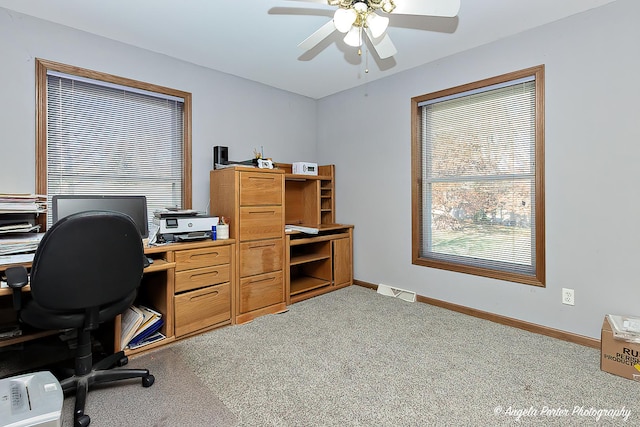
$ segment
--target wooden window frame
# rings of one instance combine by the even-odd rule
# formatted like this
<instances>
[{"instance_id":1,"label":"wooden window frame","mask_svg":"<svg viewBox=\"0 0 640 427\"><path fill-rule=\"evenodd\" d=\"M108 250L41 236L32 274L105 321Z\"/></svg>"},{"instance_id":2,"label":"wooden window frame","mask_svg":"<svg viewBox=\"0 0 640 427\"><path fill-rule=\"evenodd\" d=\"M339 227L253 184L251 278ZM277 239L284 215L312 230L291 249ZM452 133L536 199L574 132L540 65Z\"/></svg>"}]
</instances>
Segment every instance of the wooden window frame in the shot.
<instances>
[{"instance_id":1,"label":"wooden window frame","mask_svg":"<svg viewBox=\"0 0 640 427\"><path fill-rule=\"evenodd\" d=\"M545 287L545 243L544 146L544 64L518 71L424 95L415 97L411 100L412 176L412 264L492 278L542 287ZM423 226L420 208L422 201L422 143L420 110L419 103L477 89L523 78L534 76L536 81L535 96L535 201L536 205L535 218L535 240L536 244L535 255L535 275L522 274L455 263L421 257L421 230Z\"/></svg>"},{"instance_id":2,"label":"wooden window frame","mask_svg":"<svg viewBox=\"0 0 640 427\"><path fill-rule=\"evenodd\" d=\"M49 70L105 82L177 97L184 99L183 108L183 134L182 195L182 208L189 210L192 206L192 97L191 93L109 74L37 58L35 62L36 70L36 193L45 195L47 191L47 74ZM46 216L42 214L39 218L40 225L44 228L46 223Z\"/></svg>"}]
</instances>

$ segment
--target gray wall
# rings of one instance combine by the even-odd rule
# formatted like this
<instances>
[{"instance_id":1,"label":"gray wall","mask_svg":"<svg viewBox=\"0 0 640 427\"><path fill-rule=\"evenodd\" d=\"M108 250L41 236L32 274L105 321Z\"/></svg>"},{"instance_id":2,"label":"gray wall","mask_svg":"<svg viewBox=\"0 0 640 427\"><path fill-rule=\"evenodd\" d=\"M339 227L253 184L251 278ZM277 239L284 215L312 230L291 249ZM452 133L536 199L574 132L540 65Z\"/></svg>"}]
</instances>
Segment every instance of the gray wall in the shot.
<instances>
[{"instance_id":1,"label":"gray wall","mask_svg":"<svg viewBox=\"0 0 640 427\"><path fill-rule=\"evenodd\" d=\"M598 339L605 313L640 315L639 279L635 267L640 259L638 220L640 209L637 172L640 158L639 93L637 78L640 67L639 30L640 1L621 0L606 6L414 69L320 100L318 104L318 154L320 163L335 162L337 174L337 221L355 224L354 266L356 278L367 282L387 284L415 291L422 295ZM542 288L411 265L411 195L410 98L419 95L525 68L540 64L546 64L546 243L547 287ZM562 287L575 288L575 307L561 304Z\"/></svg>"},{"instance_id":2,"label":"gray wall","mask_svg":"<svg viewBox=\"0 0 640 427\"><path fill-rule=\"evenodd\" d=\"M35 191L35 58L45 59L156 84L192 93L193 106L192 137L193 209L208 210L209 190L209 171L212 166L212 147L217 145L228 146L230 160L246 160L253 157L253 150L263 147L265 156L285 162L316 158L316 102L310 99L223 73L214 71L165 56L0 8L0 76L3 82L0 86L0 171L0 192L15 192L30 193Z\"/></svg>"},{"instance_id":3,"label":"gray wall","mask_svg":"<svg viewBox=\"0 0 640 427\"><path fill-rule=\"evenodd\" d=\"M604 313L640 315L635 265L640 257L637 221L640 205L635 187L640 154L640 131L638 127L640 88L635 79L640 65L639 49L640 29L635 22L640 13L640 1L620 0L606 6L415 69L316 101L118 43L0 9L0 75L2 79L0 113L0 192L34 192L34 57L38 57L172 87L193 93L193 207L203 209L208 203L208 173L213 145L228 145L232 160L251 158L253 149L264 145L265 154L285 163L302 159L337 164L337 221L355 224L354 263L356 279L414 290L419 294L597 339ZM546 188L547 288L540 288L411 265L410 97L540 64L546 64ZM575 289L576 306L570 307L560 303L562 286Z\"/></svg>"}]
</instances>

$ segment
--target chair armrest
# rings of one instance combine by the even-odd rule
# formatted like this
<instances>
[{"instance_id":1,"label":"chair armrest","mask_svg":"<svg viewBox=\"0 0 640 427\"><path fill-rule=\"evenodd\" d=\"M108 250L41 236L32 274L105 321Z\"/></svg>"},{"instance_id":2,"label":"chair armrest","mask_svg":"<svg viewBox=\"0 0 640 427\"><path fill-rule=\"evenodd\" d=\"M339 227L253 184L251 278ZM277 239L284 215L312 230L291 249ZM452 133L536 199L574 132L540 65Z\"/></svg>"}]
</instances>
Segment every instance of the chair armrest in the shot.
<instances>
[{"instance_id":1,"label":"chair armrest","mask_svg":"<svg viewBox=\"0 0 640 427\"><path fill-rule=\"evenodd\" d=\"M14 289L17 288L22 288L28 284L29 280L27 269L23 266L14 266L6 269L5 272L6 277L8 286Z\"/></svg>"},{"instance_id":2,"label":"chair armrest","mask_svg":"<svg viewBox=\"0 0 640 427\"><path fill-rule=\"evenodd\" d=\"M22 288L29 283L29 278L27 270L24 266L14 266L6 269L5 273L7 281L7 285L13 290L13 305L15 310L17 311L21 310L22 306Z\"/></svg>"}]
</instances>

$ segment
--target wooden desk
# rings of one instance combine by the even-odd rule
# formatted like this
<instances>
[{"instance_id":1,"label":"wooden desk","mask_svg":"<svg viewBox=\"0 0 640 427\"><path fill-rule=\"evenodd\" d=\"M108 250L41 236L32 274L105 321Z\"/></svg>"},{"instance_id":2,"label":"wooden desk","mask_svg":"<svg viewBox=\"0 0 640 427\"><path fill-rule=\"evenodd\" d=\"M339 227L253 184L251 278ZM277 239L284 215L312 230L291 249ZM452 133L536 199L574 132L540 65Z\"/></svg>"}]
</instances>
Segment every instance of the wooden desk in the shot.
<instances>
[{"instance_id":1,"label":"wooden desk","mask_svg":"<svg viewBox=\"0 0 640 427\"><path fill-rule=\"evenodd\" d=\"M352 257L353 249L353 225L337 224L318 224L309 226L318 229L318 235L306 234L295 231L287 232L285 238L285 288L287 305L351 285L353 281Z\"/></svg>"},{"instance_id":2,"label":"wooden desk","mask_svg":"<svg viewBox=\"0 0 640 427\"><path fill-rule=\"evenodd\" d=\"M145 247L145 254L155 261L149 266L145 268L136 303L145 304L162 313L165 323L161 331L167 337L163 340L134 350L124 350L127 355L143 352L189 336L232 323L234 313L232 302L234 298L233 273L235 266L235 239L168 244L160 246ZM58 333L57 331L27 331L23 336L0 340L0 348ZM12 290L3 287L0 291L0 311L12 310L11 300ZM121 325L119 315L113 323L113 351L120 351L120 339ZM10 265L0 265L1 274ZM29 292L30 288L26 286L22 291ZM26 267L30 267L30 263L23 263Z\"/></svg>"}]
</instances>

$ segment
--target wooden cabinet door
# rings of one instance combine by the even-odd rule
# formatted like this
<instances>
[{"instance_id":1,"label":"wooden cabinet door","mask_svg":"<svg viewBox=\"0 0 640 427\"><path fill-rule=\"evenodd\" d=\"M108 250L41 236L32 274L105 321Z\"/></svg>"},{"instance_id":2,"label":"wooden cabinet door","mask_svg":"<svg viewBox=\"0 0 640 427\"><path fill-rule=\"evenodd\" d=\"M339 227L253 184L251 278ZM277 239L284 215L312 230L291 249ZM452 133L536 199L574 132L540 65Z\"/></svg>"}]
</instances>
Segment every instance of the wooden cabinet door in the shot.
<instances>
[{"instance_id":1,"label":"wooden cabinet door","mask_svg":"<svg viewBox=\"0 0 640 427\"><path fill-rule=\"evenodd\" d=\"M214 248L204 248L185 250L176 250L175 255L176 267L176 271L181 271L216 265L227 264L230 262L230 250L229 246L221 246Z\"/></svg>"},{"instance_id":2,"label":"wooden cabinet door","mask_svg":"<svg viewBox=\"0 0 640 427\"><path fill-rule=\"evenodd\" d=\"M255 310L284 302L284 280L282 270L277 272L269 273L240 279L239 305L240 313L246 313Z\"/></svg>"},{"instance_id":3,"label":"wooden cabinet door","mask_svg":"<svg viewBox=\"0 0 640 427\"><path fill-rule=\"evenodd\" d=\"M175 335L178 337L210 326L215 324L229 320L231 316L231 297L230 284L226 283L220 285L212 286L176 295L174 300L175 310Z\"/></svg>"},{"instance_id":4,"label":"wooden cabinet door","mask_svg":"<svg viewBox=\"0 0 640 427\"><path fill-rule=\"evenodd\" d=\"M282 238L284 231L283 211L281 206L255 206L251 207L240 207L240 230L239 237L241 241L246 241L264 239Z\"/></svg>"},{"instance_id":5,"label":"wooden cabinet door","mask_svg":"<svg viewBox=\"0 0 640 427\"><path fill-rule=\"evenodd\" d=\"M344 286L352 284L352 257L351 242L349 238L342 238L333 240L333 264L334 286Z\"/></svg>"},{"instance_id":6,"label":"wooden cabinet door","mask_svg":"<svg viewBox=\"0 0 640 427\"><path fill-rule=\"evenodd\" d=\"M265 172L240 172L240 206L281 205L283 194L283 175Z\"/></svg>"},{"instance_id":7,"label":"wooden cabinet door","mask_svg":"<svg viewBox=\"0 0 640 427\"><path fill-rule=\"evenodd\" d=\"M245 277L269 272L282 270L283 264L283 244L282 239L272 239L268 240L264 240L240 243L240 277Z\"/></svg>"}]
</instances>

